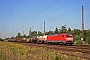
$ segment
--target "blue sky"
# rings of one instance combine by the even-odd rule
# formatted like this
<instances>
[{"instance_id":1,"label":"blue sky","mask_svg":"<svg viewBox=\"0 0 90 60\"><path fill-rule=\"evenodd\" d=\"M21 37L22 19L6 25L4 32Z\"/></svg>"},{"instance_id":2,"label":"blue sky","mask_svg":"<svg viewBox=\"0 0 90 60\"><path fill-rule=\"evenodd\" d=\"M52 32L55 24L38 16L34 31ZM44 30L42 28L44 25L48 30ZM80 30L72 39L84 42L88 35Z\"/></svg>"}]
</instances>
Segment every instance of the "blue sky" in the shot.
<instances>
[{"instance_id":1,"label":"blue sky","mask_svg":"<svg viewBox=\"0 0 90 60\"><path fill-rule=\"evenodd\" d=\"M90 0L0 0L0 38L4 38L9 37L16 36L19 31L23 36L23 32L24 30L24 34L28 35L29 34L30 26L32 29L32 31L39 31L43 32L43 26L45 20L46 24L46 31L53 30L55 30L56 27L61 28L61 26L66 25L67 29L70 27L72 29L76 29L76 28L81 30L82 26L81 27L82 17L82 6L84 6L84 21L85 19L84 23L85 23L84 29L90 29L90 16L89 18L90 14Z\"/></svg>"}]
</instances>

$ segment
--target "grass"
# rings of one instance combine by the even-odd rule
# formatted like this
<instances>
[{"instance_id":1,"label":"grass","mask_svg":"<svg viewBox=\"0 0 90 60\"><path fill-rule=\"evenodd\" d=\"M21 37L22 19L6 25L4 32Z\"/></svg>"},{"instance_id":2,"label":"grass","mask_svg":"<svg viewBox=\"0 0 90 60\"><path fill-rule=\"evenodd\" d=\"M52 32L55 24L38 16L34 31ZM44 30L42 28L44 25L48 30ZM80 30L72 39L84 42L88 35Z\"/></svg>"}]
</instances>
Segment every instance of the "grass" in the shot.
<instances>
[{"instance_id":1,"label":"grass","mask_svg":"<svg viewBox=\"0 0 90 60\"><path fill-rule=\"evenodd\" d=\"M0 42L0 60L86 60L84 58L80 58L78 55L78 57L74 56L76 57L67 56L60 53L62 52L57 52L53 50L47 50L46 48L40 47L34 47L36 46L32 47L26 46L21 44L17 44L10 42ZM76 52L75 52L75 54L80 54Z\"/></svg>"}]
</instances>

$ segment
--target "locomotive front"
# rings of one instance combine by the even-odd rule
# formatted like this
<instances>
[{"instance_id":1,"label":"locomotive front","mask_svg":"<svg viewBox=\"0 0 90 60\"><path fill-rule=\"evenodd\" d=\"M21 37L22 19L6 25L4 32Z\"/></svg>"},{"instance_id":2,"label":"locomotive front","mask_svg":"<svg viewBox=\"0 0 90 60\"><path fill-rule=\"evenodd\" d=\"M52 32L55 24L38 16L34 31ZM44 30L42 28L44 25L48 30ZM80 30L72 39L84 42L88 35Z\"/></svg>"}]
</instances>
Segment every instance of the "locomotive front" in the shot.
<instances>
[{"instance_id":1,"label":"locomotive front","mask_svg":"<svg viewBox=\"0 0 90 60\"><path fill-rule=\"evenodd\" d=\"M74 44L74 42L73 35L69 34L66 34L66 44L70 44L70 45Z\"/></svg>"}]
</instances>

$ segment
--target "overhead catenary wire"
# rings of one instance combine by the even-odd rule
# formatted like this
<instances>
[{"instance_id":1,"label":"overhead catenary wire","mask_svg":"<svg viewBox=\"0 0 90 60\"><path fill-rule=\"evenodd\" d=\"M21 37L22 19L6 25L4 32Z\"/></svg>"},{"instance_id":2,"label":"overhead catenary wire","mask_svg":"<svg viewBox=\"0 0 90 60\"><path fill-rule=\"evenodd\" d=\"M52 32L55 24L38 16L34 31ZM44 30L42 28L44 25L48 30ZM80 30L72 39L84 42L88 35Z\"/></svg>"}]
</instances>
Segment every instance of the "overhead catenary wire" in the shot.
<instances>
[{"instance_id":1,"label":"overhead catenary wire","mask_svg":"<svg viewBox=\"0 0 90 60\"><path fill-rule=\"evenodd\" d=\"M72 13L81 9L82 8L77 8L79 9L76 9L65 14L59 16L59 17L54 18L49 21L47 21L47 23L51 23L51 22L56 20L56 18L60 19L60 18L64 16ZM42 24L44 23L40 23L39 25ZM33 27L39 26L37 25Z\"/></svg>"},{"instance_id":2,"label":"overhead catenary wire","mask_svg":"<svg viewBox=\"0 0 90 60\"><path fill-rule=\"evenodd\" d=\"M14 10L17 3L17 0L15 2L15 4L14 1L12 0L9 12L8 14L6 23L3 25L3 28L5 32L7 31L6 27L7 27L12 15ZM14 6L13 5L13 4L14 2ZM13 7L12 9L12 5ZM14 29L14 26L13 27ZM6 33L6 35L7 35L7 34Z\"/></svg>"},{"instance_id":3,"label":"overhead catenary wire","mask_svg":"<svg viewBox=\"0 0 90 60\"><path fill-rule=\"evenodd\" d=\"M68 2L67 2L61 6L57 9L56 9L53 11L47 14L44 18L45 19L49 14L53 13L61 8L70 2L69 0ZM39 25L44 23L40 23L34 26L35 27ZM49 20L48 22L50 22Z\"/></svg>"},{"instance_id":4,"label":"overhead catenary wire","mask_svg":"<svg viewBox=\"0 0 90 60\"><path fill-rule=\"evenodd\" d=\"M26 21L26 17L27 18L37 10L45 1L45 0L41 2L34 10L30 13L23 19L18 23L22 23L25 19Z\"/></svg>"},{"instance_id":5,"label":"overhead catenary wire","mask_svg":"<svg viewBox=\"0 0 90 60\"><path fill-rule=\"evenodd\" d=\"M66 15L66 16L72 13L81 9L81 7L72 11L62 15L58 17L60 20L61 17ZM57 20L54 18L49 21L46 22L49 23L49 22L52 23L50 22ZM90 6L90 4L89 4L84 7Z\"/></svg>"},{"instance_id":6,"label":"overhead catenary wire","mask_svg":"<svg viewBox=\"0 0 90 60\"><path fill-rule=\"evenodd\" d=\"M6 25L7 26L9 22L14 10L17 3L17 0L16 0L13 8L11 12L9 18L8 16L7 22L4 26ZM12 1L12 3L13 3L13 2ZM12 7L12 4L11 5Z\"/></svg>"},{"instance_id":7,"label":"overhead catenary wire","mask_svg":"<svg viewBox=\"0 0 90 60\"><path fill-rule=\"evenodd\" d=\"M9 19L9 15L12 7L13 1L14 0L12 0L9 12L7 18L7 20L9 20L8 17ZM5 26L8 22L8 21L2 26L4 27L5 27Z\"/></svg>"},{"instance_id":8,"label":"overhead catenary wire","mask_svg":"<svg viewBox=\"0 0 90 60\"><path fill-rule=\"evenodd\" d=\"M29 22L39 15L40 14L49 8L57 2L59 0L57 0L55 1L44 9L38 13L29 20L26 21L23 25L27 24ZM19 29L21 27L20 25Z\"/></svg>"},{"instance_id":9,"label":"overhead catenary wire","mask_svg":"<svg viewBox=\"0 0 90 60\"><path fill-rule=\"evenodd\" d=\"M16 5L18 0L16 0L12 10L10 16L9 16L7 24L8 24L12 15Z\"/></svg>"},{"instance_id":10,"label":"overhead catenary wire","mask_svg":"<svg viewBox=\"0 0 90 60\"><path fill-rule=\"evenodd\" d=\"M79 9L76 9L65 14L61 15L58 17L59 19L63 16L70 14L76 11L81 9L82 8L77 8ZM49 21L46 22L49 23L50 22L51 24L51 22L56 20L57 16L56 18L54 18ZM36 26L38 26L37 24ZM42 23L41 22L41 24L42 24ZM40 24L39 23L39 25L40 25Z\"/></svg>"},{"instance_id":11,"label":"overhead catenary wire","mask_svg":"<svg viewBox=\"0 0 90 60\"><path fill-rule=\"evenodd\" d=\"M24 24L29 22L37 16L43 12L47 9L49 8L59 0L57 0L55 1L44 9L38 13L29 20L24 23L23 25L26 25Z\"/></svg>"},{"instance_id":12,"label":"overhead catenary wire","mask_svg":"<svg viewBox=\"0 0 90 60\"><path fill-rule=\"evenodd\" d=\"M81 9L82 8L77 8L79 9L76 9L72 11L67 13L60 16L58 17L61 18L63 16L70 14ZM52 22L51 20L50 22ZM34 25L33 27L35 27ZM88 4L88 6L89 6L89 5ZM87 7L87 6L86 5L86 7ZM55 21L55 20L54 19L54 21ZM41 22L41 24L42 24L42 23ZM77 24L78 24L78 23L77 22ZM75 25L75 24L74 23L74 25Z\"/></svg>"},{"instance_id":13,"label":"overhead catenary wire","mask_svg":"<svg viewBox=\"0 0 90 60\"><path fill-rule=\"evenodd\" d=\"M58 19L62 17L70 14L70 13L74 13L73 12L72 10L71 12L67 13L64 14L58 17L57 16ZM56 18L53 19L55 20L52 20L49 22L56 21ZM76 11L78 11L77 8ZM35 16L34 18L36 18ZM48 21L47 23L49 23ZM42 22L41 24L43 24ZM24 26L23 24L22 26ZM34 25L33 27L35 27ZM86 7L87 7L87 6L86 5ZM75 11L74 10L74 12L75 12ZM38 16L38 15L37 14L37 16ZM32 20L33 20L33 19L32 18ZM30 19L30 21L31 21L31 20ZM26 24L26 23L25 22L25 24ZM78 24L78 23L77 22L77 24ZM37 24L37 26L38 26L38 25Z\"/></svg>"},{"instance_id":14,"label":"overhead catenary wire","mask_svg":"<svg viewBox=\"0 0 90 60\"><path fill-rule=\"evenodd\" d=\"M45 0L41 2L34 10L30 13L23 19L19 22L21 24L25 19L26 21L26 17L27 18L39 8L45 1ZM24 25L23 24L23 26L24 26ZM21 27L21 26L20 25L20 27Z\"/></svg>"},{"instance_id":15,"label":"overhead catenary wire","mask_svg":"<svg viewBox=\"0 0 90 60\"><path fill-rule=\"evenodd\" d=\"M72 13L81 9L81 7L79 8L74 10L62 15L58 17L60 20L61 17L66 15L67 17L67 15ZM52 23L50 22L57 20L54 18L49 21L47 21L48 24L48 22ZM83 7L87 7L90 6L90 4L86 5Z\"/></svg>"},{"instance_id":16,"label":"overhead catenary wire","mask_svg":"<svg viewBox=\"0 0 90 60\"><path fill-rule=\"evenodd\" d=\"M67 13L60 16L57 18L61 18L63 16L68 15L81 9L81 7L79 8ZM51 18L51 20L46 23L50 23L48 22L52 23L50 22L55 21L55 17L53 21ZM82 24L80 23L75 23L77 24L73 24L73 25ZM84 7L90 6L90 4L89 4ZM87 22L89 22L88 20ZM71 24L70 26L72 26ZM36 27L35 25L34 27ZM85 21L85 23L86 23L86 22ZM41 24L42 24L42 23L41 22ZM38 25L37 24L37 26L38 26Z\"/></svg>"}]
</instances>

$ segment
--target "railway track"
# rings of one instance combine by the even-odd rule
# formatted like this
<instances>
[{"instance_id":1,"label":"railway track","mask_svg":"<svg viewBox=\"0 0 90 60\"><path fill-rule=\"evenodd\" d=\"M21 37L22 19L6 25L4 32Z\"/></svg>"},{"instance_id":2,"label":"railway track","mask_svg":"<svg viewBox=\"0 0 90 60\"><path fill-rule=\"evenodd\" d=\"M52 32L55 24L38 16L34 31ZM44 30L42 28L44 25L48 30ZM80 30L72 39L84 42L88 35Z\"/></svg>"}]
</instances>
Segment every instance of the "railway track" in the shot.
<instances>
[{"instance_id":1,"label":"railway track","mask_svg":"<svg viewBox=\"0 0 90 60\"><path fill-rule=\"evenodd\" d=\"M47 50L51 50L52 49L58 51L59 51L63 54L69 55L72 56L77 56L90 60L90 45L77 45L71 46L57 45L53 45L41 44L27 43L19 43L27 46L33 46L46 48Z\"/></svg>"}]
</instances>

